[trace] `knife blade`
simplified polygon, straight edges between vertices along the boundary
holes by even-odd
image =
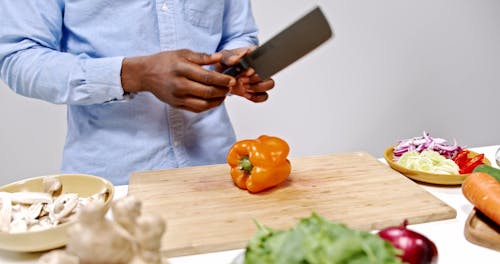
[[[235,77],[248,68],[253,68],[263,81],[267,79],[304,56],[332,37],[334,34],[325,16],[319,7],[315,7],[314,9],[283,30],[268,41],[250,53],[244,56],[239,62],[223,71],[223,73]]]

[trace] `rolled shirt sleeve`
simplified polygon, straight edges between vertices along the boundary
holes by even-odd
[[[225,3],[224,19],[222,31],[222,39],[217,50],[232,49],[249,46],[258,46],[258,30],[252,11],[250,1],[242,1],[226,0]]]
[[[63,26],[63,14],[64,4],[60,1],[40,1],[16,0],[16,1],[0,1],[0,15],[3,24],[0,28],[0,77],[17,93],[25,96],[39,99],[58,104],[66,104],[85,105],[102,103],[113,100],[119,100],[123,98],[123,90],[120,77],[121,67],[123,57],[93,58],[86,54],[74,54],[66,53],[61,46],[61,42]]]

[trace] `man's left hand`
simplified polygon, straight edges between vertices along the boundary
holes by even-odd
[[[236,85],[230,88],[230,93],[241,96],[253,102],[265,102],[268,98],[268,91],[274,87],[274,80],[270,79],[262,80],[254,70],[251,68],[246,70],[236,77]],[[246,47],[229,50],[223,50],[219,52],[223,55],[222,63],[216,65],[215,69],[220,72],[224,71],[229,66],[235,65],[243,56],[253,51],[256,47]]]

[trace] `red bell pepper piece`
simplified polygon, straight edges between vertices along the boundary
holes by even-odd
[[[461,151],[453,160],[459,167],[460,168],[467,162],[469,158],[468,159],[469,150],[465,150],[465,149]]]
[[[464,174],[471,173],[474,169],[476,167],[481,164],[483,164],[484,154],[479,154],[468,160],[467,163],[464,164],[463,167],[459,165],[460,170],[460,174]]]

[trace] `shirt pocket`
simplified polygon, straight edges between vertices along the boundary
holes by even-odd
[[[184,14],[187,21],[192,25],[198,28],[211,34],[220,33],[222,30],[224,10],[224,0],[186,0],[184,3]]]

